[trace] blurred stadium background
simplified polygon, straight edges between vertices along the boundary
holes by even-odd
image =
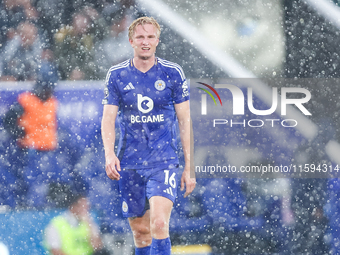
[[[226,78],[311,78],[334,79],[339,78],[340,59],[339,52],[340,10],[336,1],[320,0],[255,0],[175,1],[169,0],[161,1],[143,0],[130,3],[135,13],[153,15],[163,27],[160,44],[157,51],[157,56],[181,64],[191,85],[199,81],[211,84],[223,83]],[[262,180],[258,179],[199,178],[196,189],[189,199],[183,199],[180,191],[174,207],[170,226],[172,242],[176,246],[199,245],[197,249],[186,250],[175,254],[340,254],[339,214],[340,208],[338,197],[340,186],[338,179],[284,178]],[[72,173],[80,174],[89,185],[89,196],[93,212],[101,229],[106,245],[113,254],[133,254],[133,245],[130,230],[126,220],[122,218],[118,201],[117,184],[106,177],[100,131],[103,91],[103,80],[60,81],[55,94],[59,102],[58,115],[58,149],[45,157],[45,161],[52,162],[54,175],[49,182],[72,183]],[[1,117],[0,122],[0,241],[8,250],[10,255],[37,254],[46,254],[42,244],[43,231],[50,219],[63,210],[50,203],[43,191],[45,187],[37,182],[30,182],[27,176],[18,174],[19,170],[35,169],[37,160],[33,154],[27,154],[29,164],[24,164],[17,147],[3,128]],[[315,111],[309,119],[317,128],[314,134],[306,136],[300,131],[289,133],[282,139],[295,146],[283,147],[270,132],[250,133],[246,141],[241,139],[237,129],[225,143],[226,153],[221,156],[228,162],[235,160],[235,154],[229,152],[243,153],[251,150],[243,164],[282,158],[282,154],[301,163],[316,161],[325,158],[335,164],[339,163],[339,154],[326,146],[332,144],[336,149],[339,138],[339,88],[333,85],[308,88],[319,103],[311,106]],[[0,116],[4,115],[20,93],[31,89],[34,83],[29,81],[0,82]],[[259,143],[264,142],[262,147],[241,147],[249,141]],[[207,145],[197,137],[197,150]],[[264,152],[265,158],[260,158],[256,151]],[[77,1],[92,4],[97,1]],[[262,101],[261,96],[257,91],[257,100]],[[111,4],[115,1],[102,1]],[[5,43],[0,50],[2,55]],[[32,0],[33,5],[40,2]]]

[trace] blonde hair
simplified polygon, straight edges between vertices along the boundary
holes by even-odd
[[[161,30],[160,26],[156,20],[152,17],[140,17],[132,22],[132,23],[129,27],[129,39],[132,40],[134,35],[135,29],[138,25],[140,25],[144,26],[145,24],[149,24],[153,25],[156,29],[156,35],[158,39],[160,36]]]

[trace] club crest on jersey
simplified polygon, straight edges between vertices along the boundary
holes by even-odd
[[[157,80],[154,85],[155,85],[155,88],[159,91],[163,91],[165,89],[166,85],[164,81],[162,80]]]
[[[123,212],[126,212],[124,213],[128,212],[128,206],[126,202],[124,201],[123,200],[122,207]]]

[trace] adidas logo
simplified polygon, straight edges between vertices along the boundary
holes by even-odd
[[[129,84],[124,87],[124,90],[130,90],[135,89],[135,88],[130,81]]]
[[[169,189],[168,187],[165,191],[164,189],[163,192],[171,195],[174,196],[172,190],[173,189],[169,187]]]

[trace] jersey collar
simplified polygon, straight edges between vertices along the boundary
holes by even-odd
[[[131,67],[135,67],[133,62],[133,58],[131,58],[130,61],[130,65]],[[154,65],[157,65],[158,63],[158,57],[155,57],[155,61]],[[150,67],[150,69],[151,69],[151,68]]]

